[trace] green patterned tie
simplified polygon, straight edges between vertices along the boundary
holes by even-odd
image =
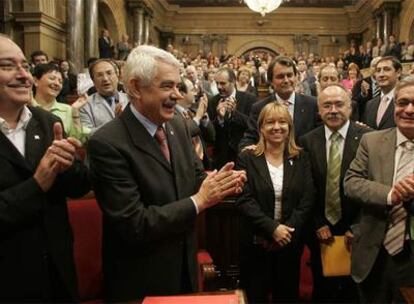
[[[341,216],[340,188],[340,181],[341,159],[340,149],[339,144],[341,139],[341,135],[337,132],[331,134],[330,140],[331,142],[329,152],[329,156],[327,170],[326,190],[325,203],[325,215],[328,221],[333,225],[334,225],[340,220]]]

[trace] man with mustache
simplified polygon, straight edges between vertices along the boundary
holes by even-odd
[[[245,92],[237,91],[235,86],[236,78],[234,71],[228,68],[221,68],[216,72],[215,79],[219,93],[210,99],[207,110],[210,118],[213,122],[216,132],[216,136],[214,144],[213,163],[213,168],[219,168],[229,161],[235,161],[237,157],[239,143],[247,127],[248,116],[252,107],[256,100],[255,96]]]
[[[349,250],[353,235],[351,227],[356,221],[359,208],[356,202],[346,197],[343,192],[342,182],[345,173],[354,157],[362,135],[371,129],[363,127],[350,120],[352,105],[348,92],[340,84],[330,84],[322,89],[318,97],[318,103],[319,113],[324,124],[308,133],[300,139],[300,143],[309,154],[312,167],[312,174],[316,191],[316,202],[313,212],[311,228],[314,232],[310,241],[310,247],[312,251],[312,270],[315,284],[313,301],[318,302],[336,303],[340,302],[351,303],[357,301],[357,294],[355,286],[350,277],[323,278],[320,251],[320,243],[328,244],[332,242],[335,235],[345,235],[346,245]]]
[[[414,230],[413,211],[414,189],[414,78],[410,76],[400,82],[395,89],[393,114],[396,127],[370,133],[363,136],[355,157],[345,175],[344,182],[344,190],[347,196],[360,202],[361,206],[361,216],[358,226],[358,230],[354,231],[354,239],[351,258],[351,274],[353,279],[358,285],[362,303],[399,303],[406,302],[400,292],[400,287],[414,285]]]
[[[39,108],[28,106],[31,96],[31,89],[33,82],[29,64],[20,48],[8,37],[0,34],[0,196],[0,302],[75,302],[79,301],[73,255],[73,238],[68,220],[66,197],[76,198],[84,195],[90,188],[87,169],[75,159],[75,150],[80,147],[80,142],[72,137],[64,139],[61,122],[57,117]]]
[[[91,173],[97,199],[103,212],[103,249],[104,299],[109,302],[137,301],[148,295],[167,295],[192,292],[196,290],[197,273],[194,225],[197,215],[229,195],[240,193],[245,179],[245,173],[232,170],[234,164],[228,163],[219,171],[214,171],[207,176],[202,169],[201,163],[194,150],[189,132],[182,117],[174,114],[177,100],[183,98],[179,91],[180,77],[179,73],[180,63],[172,54],[152,46],[142,45],[131,51],[125,66],[125,82],[130,99],[130,103],[121,115],[98,130],[88,143]]]

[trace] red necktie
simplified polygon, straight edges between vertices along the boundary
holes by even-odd
[[[169,163],[170,161],[170,153],[166,136],[164,129],[162,127],[158,127],[156,133],[155,132],[155,137],[157,140],[160,146],[161,151]]]

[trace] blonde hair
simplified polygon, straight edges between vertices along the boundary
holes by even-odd
[[[289,129],[289,134],[286,140],[284,153],[288,158],[292,158],[296,157],[301,149],[296,144],[295,140],[293,120],[286,106],[278,102],[271,102],[264,107],[261,111],[258,118],[258,122],[259,140],[253,153],[257,156],[262,155],[266,150],[266,142],[263,135],[261,131],[263,125],[265,121],[268,117],[274,116],[285,119],[287,121]]]

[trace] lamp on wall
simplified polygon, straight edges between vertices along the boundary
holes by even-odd
[[[278,8],[282,2],[282,0],[244,0],[244,1],[249,8],[254,11],[260,13],[263,17],[267,13],[269,13]]]

